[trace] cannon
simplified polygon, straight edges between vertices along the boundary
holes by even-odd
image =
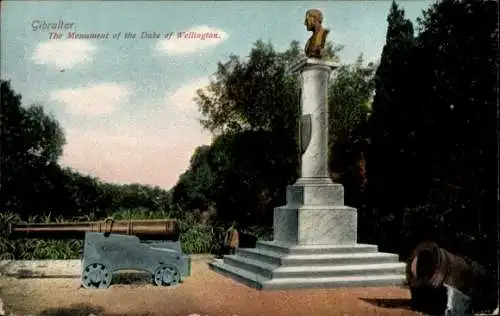
[[[483,266],[469,259],[455,255],[440,247],[435,242],[425,242],[420,244],[414,249],[407,262],[406,269],[407,282],[410,288],[412,299],[412,304],[415,309],[424,310],[430,313],[437,313],[436,309],[441,311],[445,309],[450,310],[453,304],[453,299],[449,296],[460,296],[461,299],[466,299],[461,304],[470,304],[470,310],[488,309],[494,305],[488,300],[492,297],[495,280],[492,276],[488,274]]]
[[[159,286],[175,286],[191,274],[191,258],[183,254],[181,248],[179,223],[175,220],[138,220],[116,221],[108,219],[100,222],[62,223],[26,224],[22,223],[10,223],[9,228],[10,238],[40,238],[63,239],[84,239],[83,247],[81,281],[83,288],[108,288],[111,284],[113,273],[122,270],[138,270],[147,272],[152,275],[154,283]]]

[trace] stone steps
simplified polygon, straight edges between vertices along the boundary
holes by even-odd
[[[221,259],[217,259],[209,263],[209,267],[213,270],[240,283],[244,284],[250,287],[258,289],[263,289],[262,285],[270,279],[262,276],[262,275],[250,272],[246,270],[226,264]]]
[[[398,261],[398,256],[394,254],[376,252],[354,253],[315,254],[300,254],[285,255],[281,253],[271,251],[257,248],[241,248],[236,253],[238,256],[265,262],[266,263],[279,266],[314,266],[337,265],[351,265],[358,264],[381,263],[392,263]]]
[[[350,253],[354,253],[377,252],[379,248],[375,245],[364,244],[344,245],[296,245],[283,243],[272,241],[257,241],[257,248],[274,252],[290,254],[331,254]]]
[[[236,256],[225,256],[224,259],[225,264],[246,270],[253,273],[259,274],[267,278],[293,278],[316,277],[331,277],[355,275],[359,276],[363,275],[384,274],[402,274],[405,270],[405,265],[397,262],[393,263],[361,264],[349,265],[303,266],[281,266],[270,264],[260,261],[244,257]]]
[[[238,282],[242,283],[254,288],[264,290],[276,290],[295,289],[328,288],[351,287],[383,286],[400,285],[404,282],[405,277],[401,274],[362,275],[341,276],[331,277],[279,278],[271,279],[250,271],[224,263],[222,260],[217,260],[209,264],[211,269],[215,271],[231,278]]]
[[[358,276],[329,277],[317,278],[295,278],[273,279],[264,283],[264,289],[271,289],[282,290],[285,289],[295,289],[300,288],[304,289],[323,288],[359,287],[395,286],[404,283],[405,276],[395,274],[393,275],[380,275]]]
[[[403,285],[405,278],[405,264],[398,262],[398,256],[393,254],[378,252],[376,246],[359,244],[355,245],[289,245],[278,242],[261,242],[257,243],[256,248],[246,248],[238,249],[235,255],[224,256],[224,260],[218,260],[209,264],[212,269],[245,284],[258,289],[326,288],[331,288],[351,286],[374,286]]]

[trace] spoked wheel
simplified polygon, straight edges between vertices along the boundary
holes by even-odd
[[[107,288],[110,286],[112,278],[112,274],[103,264],[97,263],[89,265],[83,270],[82,277],[82,285],[86,288],[92,288],[96,289],[101,288]]]
[[[154,281],[156,285],[161,286],[173,286],[178,284],[180,280],[180,274],[177,268],[173,266],[167,265],[160,265],[156,270],[154,276]]]

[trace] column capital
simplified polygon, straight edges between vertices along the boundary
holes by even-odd
[[[331,71],[335,69],[339,68],[339,64],[336,62],[328,60],[317,59],[313,58],[304,58],[299,60],[290,67],[291,72],[297,72],[301,71],[305,69],[316,68]]]

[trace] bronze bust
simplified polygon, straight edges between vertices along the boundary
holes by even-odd
[[[321,11],[317,9],[312,9],[307,11],[304,24],[307,30],[313,33],[307,42],[305,48],[305,53],[307,57],[311,58],[315,58],[322,59],[324,56],[323,51],[325,46],[326,40],[329,30],[322,27],[323,15]]]

